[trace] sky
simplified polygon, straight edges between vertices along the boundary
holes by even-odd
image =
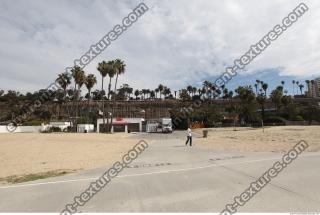
[[[237,59],[248,50],[251,45],[256,43],[297,6],[301,1],[289,0],[227,0],[223,1],[215,0],[144,0],[149,9],[145,14],[84,69],[88,73],[96,74],[98,81],[96,88],[100,88],[101,82],[99,73],[96,68],[99,61],[120,58],[126,62],[126,73],[119,78],[119,85],[126,83],[135,88],[144,88],[155,89],[160,82],[174,90],[191,85],[199,87],[204,80],[213,80]],[[119,1],[105,0],[0,0],[0,89],[14,89],[22,92],[33,91],[45,88],[56,79],[58,74],[64,72],[65,68],[73,64],[74,59],[78,58],[87,51],[91,45],[96,43],[135,8],[142,1],[126,0]],[[320,0],[307,1],[303,2],[308,6],[309,10],[238,75],[226,86],[230,89],[237,85],[254,84],[254,80],[263,78],[272,86],[278,85],[284,79],[288,84],[288,90],[292,89],[289,83],[293,79],[301,81],[320,76]]]

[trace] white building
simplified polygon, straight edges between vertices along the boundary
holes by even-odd
[[[111,129],[112,132],[142,132],[142,127],[144,120],[143,118],[113,118],[113,121]],[[97,132],[100,132],[100,126],[103,125],[103,120],[104,119],[101,118],[97,119]],[[105,122],[107,125],[107,118],[105,118]],[[109,118],[109,122],[110,124],[110,120]]]
[[[94,132],[94,125],[92,124],[78,124],[77,127],[77,132],[80,133],[90,133]]]
[[[72,125],[71,124],[70,122],[61,122],[57,121],[55,122],[50,122],[49,125],[51,127],[56,127],[61,129],[62,131]]]

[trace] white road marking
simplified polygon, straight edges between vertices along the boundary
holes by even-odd
[[[157,174],[161,174],[179,172],[190,171],[195,170],[209,168],[222,166],[242,164],[259,162],[266,161],[274,160],[278,160],[282,159],[278,157],[276,158],[271,158],[252,160],[244,161],[240,162],[236,162],[219,164],[212,164],[204,166],[185,168],[178,169],[172,170],[167,170],[152,172],[141,173],[125,175],[120,175],[115,178],[121,178],[132,177],[150,175]],[[43,185],[58,184],[63,183],[67,183],[83,181],[91,181],[99,179],[99,177],[93,177],[89,178],[76,179],[46,182],[34,183],[17,185],[0,187],[0,189],[18,188],[23,187],[27,187]],[[319,156],[319,154],[310,154],[308,155],[304,155],[299,157],[299,158],[315,156]]]

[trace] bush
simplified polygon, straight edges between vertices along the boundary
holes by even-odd
[[[298,115],[297,115],[294,120],[295,121],[304,121],[304,118],[302,116]]]
[[[68,128],[63,129],[63,132],[71,132],[71,126],[66,127]]]

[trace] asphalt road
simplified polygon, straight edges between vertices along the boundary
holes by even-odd
[[[136,134],[137,140],[144,139],[151,143],[146,151],[117,177],[85,205],[78,209],[82,212],[221,212],[227,203],[233,203],[233,198],[247,189],[250,184],[258,178],[277,161],[283,156],[278,153],[260,153],[222,152],[206,150],[196,147],[184,147],[184,133],[176,132],[172,134]],[[320,153],[311,153],[305,152],[275,178],[262,190],[243,206],[238,208],[238,212],[320,212],[320,173],[319,169],[320,159]],[[72,203],[74,196],[78,195],[88,187],[90,183],[102,175],[107,167],[64,176],[6,187],[0,187],[0,212],[61,212],[67,203]]]

